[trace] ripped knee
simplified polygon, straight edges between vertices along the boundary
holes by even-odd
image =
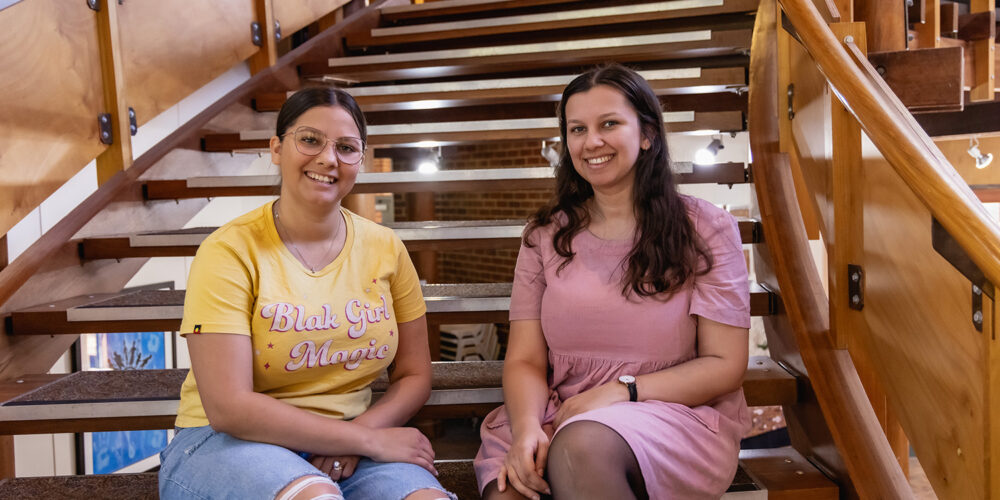
[[[435,488],[426,488],[424,489],[418,490],[406,496],[403,500],[453,500],[454,497],[449,496],[448,494]]]
[[[313,475],[309,475],[298,479],[289,484],[284,490],[277,495],[276,500],[345,500],[339,488],[329,477]]]

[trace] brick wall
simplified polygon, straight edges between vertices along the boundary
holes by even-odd
[[[550,198],[552,190],[524,190],[520,191],[470,192],[435,193],[435,219],[440,220],[481,220],[512,219],[525,220]],[[528,167],[544,166],[548,162],[540,155],[541,141],[495,141],[442,147],[440,165],[442,170]],[[438,253],[437,281],[444,283],[507,282],[512,280],[518,249],[488,249]],[[396,221],[409,220],[407,194],[395,194],[394,199]],[[397,160],[394,170],[414,170],[416,166],[410,162]]]

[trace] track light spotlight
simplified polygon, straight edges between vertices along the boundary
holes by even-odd
[[[418,166],[417,171],[422,174],[432,174],[438,171],[441,158],[441,149],[439,145],[437,148],[430,148],[430,153]]]
[[[540,152],[542,157],[546,159],[551,167],[555,168],[558,164],[560,159],[560,153],[555,149],[554,144],[550,143],[546,143],[546,141],[542,141],[542,148]]]
[[[970,146],[967,151],[970,156],[975,159],[975,164],[977,169],[983,169],[990,165],[993,159],[993,155],[991,153],[983,154],[979,149],[979,143],[978,138],[973,137],[970,141]]]
[[[703,165],[713,164],[716,163],[716,156],[720,150],[724,149],[724,146],[720,138],[713,138],[711,142],[704,148],[697,151],[695,155],[695,163]]]

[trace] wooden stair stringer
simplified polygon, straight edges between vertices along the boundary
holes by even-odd
[[[758,281],[774,286],[785,307],[765,323],[772,357],[805,377],[800,378],[815,396],[815,403],[795,405],[786,413],[794,446],[805,456],[822,465],[840,484],[847,496],[869,498],[912,498],[912,492],[883,433],[848,353],[836,348],[830,335],[829,304],[810,250],[792,182],[788,157],[779,152],[777,43],[777,5],[775,0],[763,0],[757,14],[751,53],[749,120],[754,124],[750,129],[751,149],[755,163],[754,182],[756,194],[754,208],[761,215],[766,244],[758,245],[755,260]]]

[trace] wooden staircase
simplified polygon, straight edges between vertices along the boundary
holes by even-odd
[[[51,364],[81,333],[174,330],[180,324],[184,290],[125,290],[127,282],[142,266],[161,257],[191,256],[214,227],[188,227],[188,222],[214,198],[273,195],[278,179],[273,175],[240,175],[247,165],[267,146],[278,110],[290,92],[312,84],[344,85],[357,99],[369,120],[371,156],[406,165],[422,147],[447,148],[502,141],[549,141],[559,136],[553,109],[564,84],[587,66],[613,61],[630,64],[647,78],[660,97],[669,134],[743,132],[748,128],[751,42],[760,43],[761,18],[775,29],[773,0],[700,0],[613,2],[554,0],[442,0],[414,6],[391,1],[361,9],[315,35],[211,106],[107,183],[27,253],[0,274],[0,311],[10,353],[31,354]],[[864,415],[842,415],[846,422],[864,422],[853,443],[878,435],[871,454],[885,462],[884,443],[846,350],[815,339],[830,332],[800,315],[806,294],[818,301],[822,292],[778,285],[799,262],[780,254],[790,231],[776,225],[796,223],[797,211],[775,223],[789,204],[776,207],[765,200],[757,217],[740,219],[741,240],[755,253],[757,280],[751,287],[752,314],[765,320],[773,357],[751,357],[743,387],[749,404],[784,406],[794,447],[741,451],[740,469],[726,498],[852,498],[872,490],[866,480],[884,481],[901,498],[896,470],[857,474],[858,458],[843,450],[845,424],[830,416],[859,406]],[[429,324],[506,323],[511,283],[438,283],[434,278],[434,252],[517,248],[525,220],[434,220],[433,195],[447,193],[488,193],[552,189],[552,170],[539,155],[536,164],[487,169],[465,165],[428,175],[403,170],[360,173],[353,194],[407,193],[408,220],[386,223],[404,240],[424,278]],[[46,365],[0,359],[0,435],[171,428],[185,369],[45,375],[21,368]],[[480,417],[502,402],[499,361],[434,363],[432,396],[418,417],[432,419]],[[155,474],[4,479],[0,483],[0,497],[33,496],[108,498],[156,498]],[[679,183],[732,185],[756,182],[757,167],[732,162],[708,166],[675,164]],[[464,498],[477,498],[470,457],[438,462],[442,483]],[[764,185],[755,186],[762,201],[770,190],[786,189],[791,175],[775,177],[769,153]],[[372,203],[359,197],[348,206],[365,207]],[[384,390],[386,382],[380,378],[374,391]]]

